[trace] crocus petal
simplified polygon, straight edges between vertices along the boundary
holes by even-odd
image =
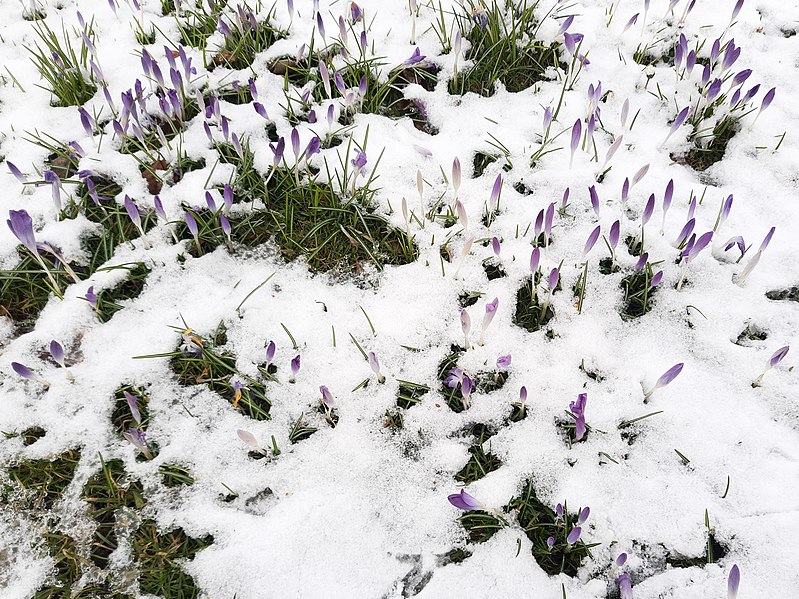
[[[12,362],[11,366],[15,373],[22,377],[27,379],[31,379],[35,376],[33,372],[26,366],[20,363],[16,362]]]
[[[573,528],[570,532],[567,537],[567,544],[571,545],[577,542],[581,535],[581,527],[578,526]]]
[[[678,363],[672,367],[661,376],[656,383],[656,387],[662,387],[667,385],[675,379],[679,375],[683,368],[684,364],[682,363]]]
[[[769,360],[769,367],[773,367],[780,363],[784,358],[787,354],[789,350],[789,345],[781,348],[774,353]]]
[[[728,579],[728,599],[736,599],[740,583],[740,571],[736,563],[731,568]]]

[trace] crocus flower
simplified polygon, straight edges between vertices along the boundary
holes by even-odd
[[[616,582],[618,586],[620,595],[620,599],[633,599],[632,588],[632,584],[631,579],[628,573],[622,573],[616,578]]]
[[[643,179],[648,172],[650,164],[646,164],[639,169],[633,177],[631,181],[630,188],[634,187],[635,185]]]
[[[611,251],[612,267],[615,263],[615,250],[618,244],[620,236],[620,221],[616,220],[611,226],[608,238],[608,244],[610,247]]]
[[[199,234],[198,224],[193,214],[189,211],[185,211],[184,218],[187,228],[192,235],[194,239],[198,254],[201,253],[201,247],[198,234]]]
[[[615,561],[616,567],[621,567],[626,563],[627,559],[627,554],[623,552],[623,553],[619,554]]]
[[[507,369],[511,365],[512,358],[511,354],[507,354],[509,355],[504,355],[499,357],[496,362],[498,369],[503,370]]]
[[[472,496],[462,489],[460,493],[448,495],[448,501],[455,507],[465,511],[482,509],[483,506]]]
[[[550,273],[548,279],[548,287],[551,294],[557,287],[559,280],[559,272],[558,268],[553,268]]]
[[[740,582],[740,571],[736,563],[731,568],[728,578],[728,599],[736,599],[738,594],[738,590]]]
[[[181,354],[185,357],[195,357],[201,354],[204,343],[201,338],[193,334],[192,329],[188,328],[182,332],[182,342],[180,348]]]
[[[42,384],[46,387],[49,387],[49,383],[43,379],[37,376],[31,369],[24,365],[20,363],[16,362],[11,362],[11,366],[15,373],[21,377],[27,379],[36,381]]]
[[[413,65],[422,61],[427,57],[424,55],[422,55],[420,50],[417,46],[412,55],[407,59],[404,62],[405,65]]]
[[[530,268],[533,278],[538,270],[540,261],[540,249],[537,247],[532,250],[530,260]]]
[[[333,408],[334,402],[334,398],[328,387],[324,385],[320,385],[319,389],[322,396],[321,401],[326,411],[328,411]]]
[[[21,183],[25,184],[27,181],[27,177],[21,172],[19,168],[12,163],[6,159],[6,164],[9,170],[14,177]]]
[[[469,315],[466,309],[462,309],[460,316],[461,325],[464,336],[465,342],[465,348],[469,349],[470,345],[469,340],[469,335],[471,328],[471,320]]]
[[[588,254],[591,250],[595,244],[600,234],[601,226],[597,225],[588,238],[585,244],[582,255],[581,259],[585,259]]]
[[[465,207],[460,200],[456,200],[455,207],[455,211],[457,215],[459,223],[465,232],[468,231],[469,219]]]
[[[772,368],[781,362],[787,354],[789,350],[789,346],[784,346],[776,351],[771,357],[767,363],[766,367],[762,374],[753,382],[752,386],[756,387],[760,385],[765,374]]]
[[[580,512],[578,516],[578,522],[580,525],[584,524],[587,520],[590,514],[590,508],[586,505]]]
[[[577,119],[574,124],[572,128],[571,139],[571,149],[570,168],[572,167],[575,153],[579,145],[580,140],[582,131],[582,127],[580,119]]]
[[[586,432],[586,426],[584,413],[587,401],[587,394],[583,393],[578,395],[578,399],[574,402],[570,402],[569,407],[575,421],[575,441],[580,441],[584,436]]]
[[[659,272],[655,273],[650,281],[650,289],[652,289],[656,287],[661,283],[663,276],[663,271],[657,271]]]
[[[237,432],[238,437],[247,445],[254,451],[266,455],[266,450],[261,447],[258,443],[254,435],[247,431],[240,429]]]
[[[589,189],[589,193],[591,205],[597,217],[599,217],[600,209],[600,203],[598,193],[594,184]]]
[[[371,368],[378,378],[378,382],[382,384],[385,383],[386,378],[383,374],[382,376],[379,363],[377,356],[374,352],[368,352],[368,361]]]
[[[775,231],[775,227],[772,227],[765,237],[758,251],[749,261],[735,282],[739,285],[743,285],[757,264],[758,264],[763,252],[769,244],[771,239],[773,236]]]
[[[474,388],[474,382],[468,375],[464,373],[462,379],[460,383],[461,389],[462,401],[464,409],[468,409],[470,407],[471,399],[471,393]]]
[[[674,380],[679,375],[683,368],[684,364],[682,363],[678,363],[665,372],[657,381],[655,385],[645,394],[644,401],[646,403],[655,391],[662,387],[664,387]]]
[[[562,504],[558,503],[555,510],[557,519],[558,518],[563,518],[564,514],[564,509]]]
[[[249,393],[247,387],[238,379],[234,378],[231,383],[231,387],[234,391],[234,395],[232,405],[234,409],[237,408],[241,400],[244,396],[245,392]]]
[[[301,357],[298,353],[291,361],[291,375],[289,379],[289,383],[296,383],[296,376],[300,369],[301,363]]]
[[[492,238],[491,242],[493,253],[494,251],[495,256],[499,257],[500,255],[501,250],[501,246],[499,238],[495,236],[495,237]]]
[[[266,362],[268,366],[273,361],[275,354],[276,346],[274,341],[269,341],[266,347]]]
[[[487,303],[485,308],[485,312],[481,327],[481,331],[479,339],[479,345],[484,345],[484,335],[487,329],[491,323],[495,315],[498,305],[498,298],[494,298],[492,302]]]
[[[138,406],[136,397],[127,391],[124,391],[123,393],[129,407],[132,416],[135,422],[139,425],[141,425],[142,421],[141,415]]]
[[[456,368],[458,367],[450,369],[446,378],[445,377],[444,383],[446,386],[453,389],[459,386],[463,380],[464,372],[462,368]]]
[[[464,244],[462,248],[458,265],[453,276],[457,277],[462,266],[466,258],[469,254],[472,246],[475,239],[475,235],[470,235],[465,239]]]
[[[567,543],[570,545],[577,543],[581,535],[581,528],[580,526],[572,528],[567,537]]]
[[[66,368],[64,352],[63,348],[60,343],[55,340],[52,340],[49,346],[50,354],[54,361],[62,368]]]
[[[550,550],[554,547],[555,543],[556,542],[554,537],[551,536],[547,538],[546,542],[547,546]]]
[[[358,151],[355,158],[350,161],[351,165],[353,166],[354,172],[354,178],[357,179],[357,177],[361,175],[363,169],[367,163],[367,156],[363,151]]]
[[[10,230],[27,249],[36,256],[38,256],[37,244],[33,230],[32,220],[29,214],[24,210],[14,211],[16,210],[9,210],[9,218],[6,222]]]
[[[502,175],[498,174],[495,180],[492,190],[490,198],[490,202],[491,210],[494,211],[498,210],[501,191],[503,182]]]
[[[153,457],[148,445],[145,432],[143,430],[135,428],[129,428],[128,430],[122,433],[123,437],[128,441],[145,456],[146,459],[151,460]]]

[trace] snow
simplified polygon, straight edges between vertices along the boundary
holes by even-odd
[[[402,229],[401,197],[418,216],[417,168],[424,174],[426,210],[441,196],[453,198],[444,176],[457,155],[465,169],[460,197],[477,240],[499,236],[506,277],[487,282],[481,263],[492,251],[476,241],[456,279],[455,263],[440,265],[439,248],[449,236],[457,256],[464,237],[438,223],[410,224],[421,254],[411,265],[367,270],[356,279],[310,272],[302,259],[286,264],[273,246],[230,253],[224,248],[182,264],[165,225],[147,234],[154,247],[146,251],[140,241],[119,246],[110,264],[143,261],[152,269],[144,293],[102,325],[82,298],[89,286],[110,288],[123,277],[115,270],[68,287],[63,302],[52,297],[31,332],[16,337],[10,324],[0,320],[0,431],[19,431],[37,424],[48,431],[44,439],[24,448],[19,438],[0,439],[0,464],[46,457],[79,445],[83,456],[64,500],[79,508],[80,487],[104,459],[118,458],[152,493],[148,509],[162,526],[179,525],[191,536],[214,535],[214,543],[185,566],[208,597],[403,597],[403,578],[418,564],[433,576],[416,597],[557,597],[600,598],[614,588],[610,563],[626,550],[636,599],[722,597],[732,563],[742,569],[741,598],[790,597],[797,583],[795,538],[799,531],[799,418],[794,353],[767,374],[760,388],[750,386],[776,348],[799,343],[799,310],[794,302],[767,300],[765,292],[798,284],[799,270],[793,228],[799,217],[797,181],[797,37],[782,36],[799,18],[799,2],[746,2],[731,33],[743,51],[737,67],[754,70],[748,83],[777,88],[776,100],[753,127],[748,115],[722,160],[701,174],[668,158],[689,148],[684,126],[660,149],[674,115],[696,95],[694,83],[676,82],[672,66],[658,65],[651,83],[631,57],[640,39],[676,37],[675,27],[659,33],[667,1],[653,0],[643,38],[640,23],[621,33],[642,2],[569,2],[559,14],[577,14],[572,30],[583,33],[591,62],[568,93],[552,130],[562,148],[530,167],[545,106],[557,104],[562,84],[552,80],[515,94],[451,96],[442,82],[432,93],[412,86],[407,95],[423,100],[438,136],[425,135],[407,120],[357,114],[351,136],[358,143],[368,134],[369,173],[379,153],[377,210]],[[543,503],[592,507],[584,541],[598,544],[576,578],[546,575],[534,562],[526,536],[515,523],[483,544],[468,544],[473,555],[461,563],[439,566],[435,557],[465,544],[465,534],[445,496],[459,490],[453,476],[468,460],[466,426],[477,421],[501,426],[488,443],[504,465],[467,488],[487,506],[502,507],[532,478]],[[0,153],[36,179],[47,153],[24,138],[34,130],[81,144],[89,153],[80,166],[111,174],[142,207],[152,205],[136,163],[106,138],[100,152],[84,133],[75,108],[53,108],[24,47],[36,39],[18,3],[0,4],[0,62],[23,84],[24,93],[8,79],[0,87]],[[267,382],[272,420],[253,422],[204,386],[179,386],[166,360],[132,358],[175,350],[182,321],[204,336],[224,320],[239,370],[255,377],[267,340],[276,340],[279,382]],[[620,282],[638,260],[619,245],[620,274],[600,275],[597,262],[608,254],[601,239],[591,253],[585,303],[579,315],[570,290],[581,272],[580,254],[590,230],[621,218],[623,239],[638,232],[643,205],[652,192],[658,201],[646,234],[647,250],[665,274],[650,313],[633,320],[622,319]],[[491,394],[474,393],[472,408],[456,415],[438,392],[437,368],[453,343],[462,343],[458,296],[467,290],[484,294],[468,311],[477,330],[487,301],[499,297],[499,309],[482,345],[471,348],[459,364],[470,372],[493,369],[498,355],[513,354],[507,384]],[[141,75],[131,8],[122,2],[116,16],[105,1],[43,2],[51,28],[76,25],[75,11],[94,16],[99,58],[115,99]],[[554,295],[553,339],[512,324],[516,291],[529,275],[531,221],[570,187],[570,217],[555,216],[552,245],[541,255],[544,273],[561,263],[562,291]],[[625,140],[598,190],[602,206],[597,220],[587,197],[598,167],[582,150],[568,169],[570,126],[586,112],[588,84],[600,81],[610,94],[601,105],[604,128]],[[704,198],[696,211],[698,235],[713,228],[721,200],[734,193],[734,207],[713,245],[740,234],[754,247],[739,265],[715,259],[708,249],[688,265],[686,287],[674,289],[682,274],[672,242],[682,227],[691,194]],[[0,583],[3,598],[28,598],[48,579],[50,559],[30,548],[31,523],[0,504],[0,545],[13,547]],[[69,258],[79,254],[78,236],[92,224],[82,218],[59,222],[47,186],[26,194],[4,166],[0,170],[0,214],[23,207],[33,215],[38,238],[56,243]],[[281,136],[290,134],[280,79],[266,70],[268,58],[295,53],[313,32],[311,0],[297,0],[290,34],[253,63],[259,95]],[[125,383],[146,388],[150,398],[148,436],[161,450],[153,462],[141,461],[110,424],[114,391]],[[220,163],[206,185],[214,159],[198,116],[185,134],[185,148],[209,164],[160,194],[169,217],[181,218],[180,203],[203,204],[204,189],[227,181],[232,169]],[[412,54],[407,3],[363,0],[375,53],[394,66]],[[697,2],[681,32],[711,42],[727,24],[734,2]],[[272,162],[262,121],[249,106],[222,105],[234,132],[249,136],[262,172]],[[669,551],[690,556],[705,555],[705,512],[728,553],[719,563],[690,569],[652,566]],[[382,426],[386,409],[394,408],[399,379],[428,385],[433,390],[405,413],[405,428],[394,435]],[[569,449],[555,423],[581,391],[588,393],[586,420],[596,431]],[[447,79],[453,66],[429,26],[437,14],[423,5],[417,25],[418,45]],[[471,179],[472,154],[491,150],[489,134],[508,147],[513,170],[504,173],[501,159]],[[167,491],[159,486],[158,466],[178,462],[192,472],[195,485]],[[248,430],[267,448],[273,435],[283,454],[272,460],[251,460],[236,430]],[[777,233],[745,286],[732,281],[773,225]],[[480,219],[497,174],[504,175],[500,215],[488,230]],[[40,356],[52,338],[63,343],[75,382]],[[331,429],[317,412],[320,385],[331,387],[340,421]],[[143,18],[175,37],[174,17],[160,17],[160,1],[143,2]],[[519,423],[502,424],[523,384],[529,392],[529,416]],[[192,51],[199,78],[213,86],[251,74],[202,70],[202,55]],[[290,425],[302,412],[319,431],[295,446],[288,443]],[[683,373],[644,405],[642,396],[669,367],[684,361]],[[650,172],[631,191],[625,216],[618,201],[622,182],[648,163]],[[379,357],[387,382],[380,386],[349,335]],[[16,239],[4,227],[0,235],[0,262],[7,268],[16,263]],[[11,361],[25,363],[51,382],[49,391],[12,373]],[[663,189],[671,178],[676,188],[664,236],[659,235]],[[329,36],[349,3],[321,1]],[[637,424],[634,444],[620,437],[619,422],[662,410]],[[769,333],[765,341],[733,343],[749,322]],[[311,160],[336,166],[347,142]],[[303,362],[296,384],[287,384],[288,363],[299,352]],[[595,135],[600,161],[613,139],[599,128]],[[551,41],[559,24],[548,17],[538,35]],[[631,102],[626,129],[618,121],[625,98]],[[277,3],[277,22],[289,24],[285,3]],[[162,34],[150,52],[163,63]],[[581,363],[604,378],[594,381],[579,369]],[[512,188],[519,181],[533,191],[523,196]],[[226,485],[240,496],[225,504]],[[281,324],[291,332],[300,348],[295,351]],[[548,0],[536,10],[543,17],[554,1]],[[657,81],[667,99],[650,93]],[[100,91],[88,106],[105,105]],[[269,282],[238,306],[269,275]]]

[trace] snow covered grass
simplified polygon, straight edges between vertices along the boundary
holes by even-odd
[[[789,597],[798,583],[792,539],[799,531],[796,378],[790,346],[796,343],[799,266],[789,229],[797,218],[795,126],[796,5],[682,0],[421,0],[344,2],[321,0],[33,0],[0,3],[0,208],[7,217],[0,250],[0,596],[19,599],[115,598],[409,597],[686,598]]]

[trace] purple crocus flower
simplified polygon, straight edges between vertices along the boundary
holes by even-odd
[[[584,436],[586,432],[586,426],[584,413],[587,401],[587,394],[583,393],[578,395],[577,401],[569,403],[570,410],[574,417],[575,423],[575,441],[580,441]]]
[[[334,403],[334,398],[328,387],[324,385],[320,385],[319,389],[322,395],[321,401],[325,408],[325,409],[329,411],[333,407]]]
[[[555,510],[557,519],[558,518],[563,518],[564,516],[564,509],[562,504],[558,503]]]
[[[651,194],[645,206],[642,216],[642,227],[646,225],[650,219],[654,210],[655,200],[655,195]]]
[[[320,152],[321,150],[321,140],[318,136],[314,136],[309,142],[306,147],[304,155],[306,160],[311,156]]]
[[[136,397],[127,391],[124,391],[123,393],[129,407],[132,416],[135,422],[139,425],[141,425],[142,421],[141,415],[138,406]]]
[[[462,489],[460,493],[448,495],[448,500],[454,507],[465,511],[482,509],[482,505],[472,496]]]
[[[60,343],[53,339],[50,343],[49,348],[50,354],[54,361],[62,368],[66,368],[64,352],[63,348]]]
[[[223,213],[220,217],[220,226],[222,230],[226,237],[227,241],[228,248],[231,249],[232,244],[231,237],[232,228],[229,219]]]
[[[616,578],[616,582],[618,586],[620,595],[620,599],[633,599],[632,586],[631,578],[628,573],[622,573]]]
[[[540,259],[540,249],[537,247],[532,250],[530,261],[530,268],[531,272],[535,277],[535,273],[538,271]]]
[[[43,173],[43,178],[45,182],[51,185],[52,196],[55,206],[59,211],[61,208],[61,181],[58,175],[53,170],[48,170]]]
[[[740,571],[736,563],[731,568],[728,578],[728,599],[737,599],[738,591],[740,583]]]
[[[763,373],[756,379],[752,385],[754,388],[760,385],[765,374],[772,368],[779,364],[784,358],[787,354],[789,350],[789,346],[784,346],[776,351],[770,358]]]
[[[85,294],[84,299],[92,306],[95,310],[97,306],[97,296],[94,290],[94,286],[90,286]]]
[[[464,409],[468,409],[470,405],[471,401],[471,393],[474,388],[474,382],[468,375],[464,373],[460,382],[461,389],[462,401]]]
[[[151,460],[153,457],[148,445],[145,432],[143,430],[135,428],[129,428],[128,430],[122,433],[123,437],[128,441],[145,456],[146,459]]]
[[[678,247],[682,246],[691,234],[693,231],[695,224],[695,219],[691,217],[686,223],[677,238],[674,244],[677,248]]]
[[[416,47],[414,53],[403,63],[406,65],[411,65],[416,64],[424,60],[426,56],[421,54],[419,47]]]
[[[570,168],[572,167],[575,153],[579,145],[580,140],[582,131],[582,125],[580,119],[577,119],[574,124],[572,128],[571,139],[571,149]]]
[[[20,363],[16,362],[12,362],[11,366],[15,373],[23,378],[28,379],[36,379],[35,375],[31,369],[24,365]]]
[[[683,363],[678,363],[665,372],[657,381],[655,385],[651,390],[647,392],[644,398],[644,402],[646,403],[655,391],[662,387],[666,386],[678,376],[682,370],[684,365]]]
[[[469,335],[471,328],[471,320],[469,315],[466,309],[462,309],[460,314],[460,318],[462,330],[465,338],[465,348],[468,349],[470,345],[469,342]]]
[[[499,301],[498,298],[494,298],[494,300],[486,304],[485,311],[481,327],[481,331],[479,339],[479,345],[484,345],[484,335],[487,329],[491,323],[496,313]]]
[[[627,559],[627,554],[623,552],[623,553],[619,554],[615,561],[616,567],[621,567],[626,563]]]
[[[21,172],[19,168],[12,163],[6,159],[6,164],[9,170],[14,177],[21,183],[25,184],[27,181],[27,177]]]
[[[37,244],[33,230],[32,220],[29,214],[24,210],[9,210],[9,218],[6,222],[10,230],[20,242],[23,245],[33,254],[38,256]]]
[[[271,363],[274,358],[276,350],[276,346],[275,342],[270,340],[266,347],[266,361],[267,365]]]
[[[503,370],[507,369],[511,364],[512,358],[511,354],[499,356],[496,362],[498,369]]]
[[[706,95],[709,102],[712,102],[719,94],[721,89],[722,83],[721,79],[716,78],[711,84],[707,91]]]
[[[595,186],[593,184],[589,189],[589,193],[591,205],[597,217],[599,217],[600,211],[600,203],[598,193]]]
[[[620,236],[620,221],[616,220],[611,226],[608,240],[611,251],[615,259],[615,250],[618,244]]]
[[[567,537],[567,544],[572,545],[578,542],[581,535],[581,527],[578,526],[573,528],[569,533]]]
[[[554,547],[555,543],[556,542],[554,537],[551,536],[547,538],[546,542],[547,546],[550,550]]]
[[[378,378],[378,382],[382,384],[385,383],[386,377],[382,375],[378,359],[374,352],[368,352],[368,361],[371,368]]]
[[[291,377],[289,378],[289,382],[292,383],[296,382],[296,376],[300,369],[301,365],[301,357],[299,353],[292,359],[290,364],[291,370]]]
[[[644,268],[648,261],[648,253],[644,252],[646,253],[641,254],[634,268],[635,272],[640,272]]]
[[[184,217],[188,230],[196,240],[198,235],[199,230],[197,221],[191,212],[185,211]]]
[[[582,259],[584,259],[592,249],[599,237],[601,228],[598,224],[587,239],[583,251],[582,255]]]
[[[491,194],[490,199],[490,203],[492,210],[497,210],[499,206],[499,201],[503,182],[502,175],[498,174],[493,185]]]
[[[499,257],[500,255],[501,250],[501,246],[499,238],[495,236],[495,237],[492,238],[491,242],[493,253],[494,251],[495,256]]]
[[[663,271],[657,271],[659,272],[655,273],[650,281],[650,289],[652,289],[656,287],[661,283],[663,276]]]
[[[584,524],[587,520],[590,514],[590,508],[586,505],[580,512],[578,516],[578,522],[580,525]]]
[[[548,287],[551,294],[555,290],[558,284],[559,280],[559,272],[558,268],[553,268],[550,273],[548,279]]]

